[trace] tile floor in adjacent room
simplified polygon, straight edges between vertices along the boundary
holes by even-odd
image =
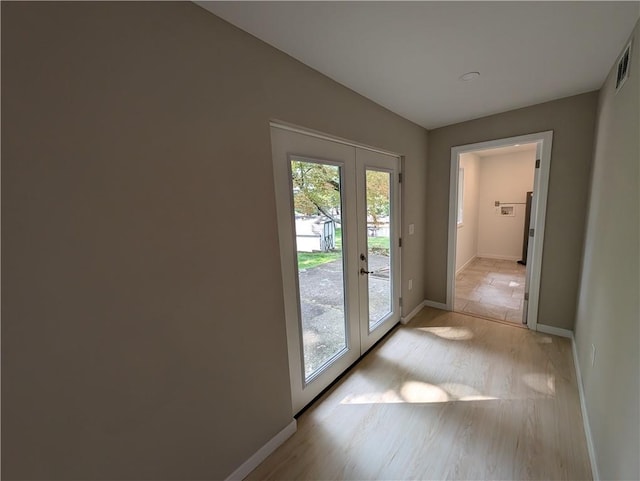
[[[456,276],[454,311],[461,312],[488,318],[518,323],[522,323],[526,267],[514,261],[484,258],[476,258]]]

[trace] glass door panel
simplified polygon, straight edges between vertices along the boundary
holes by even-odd
[[[369,329],[371,330],[392,312],[391,259],[390,239],[391,235],[391,174],[387,172],[369,169],[367,167],[365,180],[366,198],[367,234],[368,286],[368,311]]]
[[[297,413],[328,386],[361,355],[360,330],[359,277],[357,219],[355,148],[272,125],[271,132],[275,194],[283,287],[284,313],[293,413]]]
[[[362,352],[366,351],[400,320],[400,268],[399,207],[400,191],[399,174],[400,162],[398,157],[363,149],[356,148],[356,173],[358,197],[358,221],[360,274],[359,278],[360,332],[360,343]]]
[[[342,231],[341,227],[342,199],[341,167],[334,165],[294,158],[291,162],[291,177],[297,261],[298,291],[305,382],[310,379],[347,348],[347,339],[345,297],[345,266],[342,248]]]

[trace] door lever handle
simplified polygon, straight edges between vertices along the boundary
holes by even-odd
[[[370,274],[374,272],[372,271],[368,271],[363,268],[360,269],[360,274],[363,275]]]

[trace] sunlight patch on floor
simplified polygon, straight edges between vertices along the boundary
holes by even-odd
[[[358,394],[351,394],[343,398],[340,404],[399,404],[403,403],[418,404],[495,400],[511,400],[522,399],[523,395],[517,396],[497,397],[484,394],[469,385],[457,383],[443,383],[438,385],[419,381],[405,381],[399,388],[382,391],[375,391]],[[555,397],[556,392],[555,375],[540,373],[530,373],[522,376],[522,381],[534,394],[533,398],[542,397]],[[531,398],[530,394],[523,397]]]
[[[473,388],[465,385],[452,383],[446,383],[441,386],[418,381],[406,381],[397,391],[392,389],[381,392],[373,392],[346,396],[341,402],[341,404],[378,404],[415,403],[425,404],[432,403],[440,403],[464,401],[495,400],[500,399],[496,397],[483,395]]]
[[[474,335],[470,328],[462,327],[458,327],[445,326],[441,327],[428,327],[414,328],[417,330],[429,333],[437,336],[444,339],[451,340],[468,340],[473,339]]]
[[[411,403],[433,403],[446,402],[452,400],[449,394],[443,389],[436,385],[417,381],[409,381],[404,383],[400,390],[400,394],[405,401]]]
[[[523,380],[527,386],[541,394],[548,396],[555,396],[556,391],[555,382],[555,376],[546,374],[538,373],[531,373],[523,375]]]

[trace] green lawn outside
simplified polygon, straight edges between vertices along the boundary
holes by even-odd
[[[368,237],[367,242],[370,249],[372,248],[385,249],[388,251],[390,246],[390,242],[389,237]]]
[[[298,266],[298,270],[310,269],[326,263],[341,259],[342,255],[342,237],[341,228],[336,228],[336,249],[331,252],[297,252]],[[388,255],[389,251],[389,237],[368,237],[368,244],[369,250],[377,254]]]
[[[331,252],[297,252],[298,264],[298,269],[300,270],[313,268],[323,264],[337,260],[341,258],[341,251],[335,251]]]

